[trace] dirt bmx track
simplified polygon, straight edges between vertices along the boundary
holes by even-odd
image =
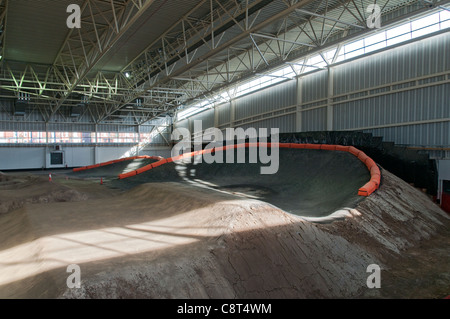
[[[167,164],[129,179],[119,180],[114,177],[136,164],[138,160],[118,166],[102,167],[103,172],[55,174],[51,183],[46,176],[24,174],[2,175],[0,200],[4,203],[14,194],[14,203],[0,217],[0,297],[5,298],[339,298],[442,298],[449,295],[449,235],[450,218],[423,193],[383,169],[381,187],[369,197],[357,196],[358,190],[371,176],[362,162],[348,154],[318,150],[287,150],[280,150],[280,169],[277,176],[262,176],[258,174],[261,164]],[[366,287],[367,267],[371,264],[379,264],[382,270],[382,288],[373,290]],[[82,288],[67,289],[67,267],[70,263],[81,266]],[[98,177],[107,173],[105,185],[100,185]],[[338,218],[321,220],[337,211]]]

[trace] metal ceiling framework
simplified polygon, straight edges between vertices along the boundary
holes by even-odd
[[[70,30],[52,65],[42,65],[6,59],[0,60],[0,98],[14,100],[23,95],[27,96],[32,110],[41,112],[44,121],[49,122],[55,114],[68,117],[66,109],[79,105],[83,105],[83,113],[89,113],[95,123],[123,123],[131,121],[137,125],[173,114],[180,106],[189,105],[200,99],[210,98],[216,93],[246,79],[314,52],[321,54],[330,46],[374,30],[367,27],[367,6],[374,1],[354,0],[227,0],[201,0],[176,23],[167,27],[165,32],[151,42],[118,72],[103,71],[99,62],[104,56],[112,52],[120,39],[129,35],[129,31],[157,0],[86,0],[82,6],[81,28]],[[384,26],[410,16],[449,2],[447,1],[374,0],[382,8]],[[0,53],[2,57],[7,41],[8,0],[0,0]],[[386,19],[388,13],[396,11],[395,18]]]

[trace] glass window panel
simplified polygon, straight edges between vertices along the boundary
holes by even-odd
[[[344,48],[344,52],[347,53],[357,50],[364,47],[364,43],[363,39],[356,41],[345,45]]]
[[[370,46],[374,44],[383,43],[385,43],[386,37],[386,33],[384,30],[383,32],[377,33],[371,36],[364,39],[365,47]]]
[[[366,47],[365,49],[365,53],[367,53],[384,48],[386,47],[386,42],[379,42]]]
[[[412,32],[412,37],[414,38],[426,35],[440,30],[440,26],[437,24],[420,29],[416,30]]]
[[[361,48],[361,49],[347,53],[345,55],[345,59],[349,59],[360,55],[364,54],[364,48]]]
[[[401,36],[407,34],[411,32],[411,25],[410,23],[406,23],[397,27],[395,27],[386,31],[386,35],[387,39],[389,39]]]
[[[450,19],[447,20],[442,22],[441,21],[440,26],[441,30],[448,28],[450,28]]]
[[[393,45],[407,41],[411,39],[411,33],[408,33],[406,34],[392,38],[388,39],[387,42],[387,46],[389,46]]]
[[[421,29],[427,26],[434,25],[432,24],[436,24],[439,22],[440,16],[439,12],[436,13],[411,22],[412,29],[413,31],[416,30]]]

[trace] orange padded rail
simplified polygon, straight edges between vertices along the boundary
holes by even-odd
[[[347,152],[355,156],[363,163],[364,163],[370,172],[371,180],[358,190],[358,195],[363,196],[368,196],[370,195],[379,188],[381,181],[381,173],[376,163],[362,151],[352,146],[333,145],[321,144],[308,144],[286,143],[245,143],[243,144],[231,145],[223,146],[212,149],[207,149],[184,154],[166,159],[162,159],[157,162],[151,164],[129,173],[119,175],[119,179],[122,179],[134,176],[165,164],[200,155],[207,153],[225,151],[231,149],[255,147],[265,147],[270,148],[274,147],[296,149],[307,149],[333,151],[340,151]]]
[[[125,161],[139,159],[152,159],[157,160],[159,161],[163,159],[162,157],[158,156],[159,157],[153,156],[149,156],[146,155],[142,156],[138,156],[123,158],[106,162],[94,165],[91,165],[83,167],[78,168],[74,168],[73,171],[76,172],[92,169],[109,165]]]

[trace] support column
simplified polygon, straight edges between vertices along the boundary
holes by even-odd
[[[297,77],[296,98],[296,106],[297,104],[296,111],[296,132],[302,132],[302,84],[303,80],[301,77]]]
[[[334,129],[334,124],[333,126],[334,118],[334,107],[333,103],[334,89],[334,85],[333,81],[334,69],[330,67],[328,67],[328,81],[327,102],[327,131],[333,131]]]

